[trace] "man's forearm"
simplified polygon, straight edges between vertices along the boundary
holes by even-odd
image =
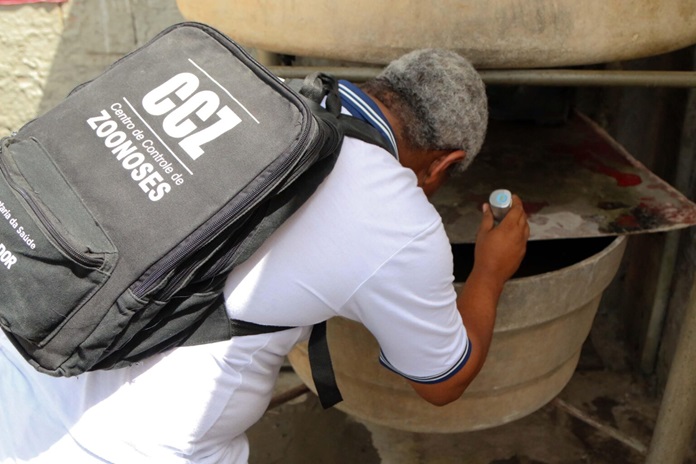
[[[493,334],[497,310],[497,306],[505,281],[501,281],[475,266],[470,275],[464,284],[457,299],[457,306],[471,342],[471,354],[468,364],[471,364],[471,380],[481,370],[489,349]]]
[[[463,286],[457,299],[457,306],[471,343],[471,351],[468,361],[454,376],[443,382],[431,385],[427,385],[412,383],[415,390],[426,400],[437,405],[443,405],[458,399],[480,371],[488,354],[493,335],[498,303],[506,281],[514,275],[524,256],[529,233],[527,218],[519,198],[513,194],[513,204],[505,219],[496,227],[488,204],[484,205],[482,222],[477,237],[474,268]]]

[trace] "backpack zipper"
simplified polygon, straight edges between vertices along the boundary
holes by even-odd
[[[306,150],[298,149],[293,150],[292,155],[284,160],[283,164],[262,184],[252,190],[243,201],[227,212],[207,228],[187,246],[179,248],[176,252],[165,257],[151,274],[138,286],[132,290],[135,297],[142,298],[153,288],[159,284],[160,279],[170,273],[186,257],[223,231],[231,219],[253,207],[258,197],[258,193],[265,190],[270,186],[274,188],[280,182],[276,182],[280,176],[292,162],[299,162],[294,156],[300,151],[314,151],[319,143],[316,138]],[[301,147],[305,145],[310,131],[304,131],[297,146]]]

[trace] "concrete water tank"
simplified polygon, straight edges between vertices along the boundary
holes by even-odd
[[[477,430],[504,424],[532,413],[553,399],[569,381],[577,365],[583,344],[588,335],[603,292],[615,275],[624,252],[626,237],[603,238],[581,239],[573,245],[577,254],[587,256],[574,264],[552,269],[556,253],[549,250],[546,243],[528,252],[529,262],[544,265],[549,271],[530,275],[510,280],[505,286],[499,305],[492,344],[486,361],[481,371],[460,399],[444,407],[432,406],[421,399],[403,379],[385,369],[378,363],[379,347],[370,333],[361,324],[341,318],[333,318],[328,323],[328,338],[337,380],[344,399],[336,408],[363,420],[397,429],[415,432],[448,433]],[[292,366],[304,383],[314,390],[305,343],[297,346],[288,356]],[[459,253],[455,249],[455,268],[458,260],[467,260],[467,251]]]
[[[438,47],[453,49],[465,55],[479,68],[557,67],[622,60],[664,53],[696,43],[696,3],[692,0],[582,0],[538,0],[534,1],[494,0],[442,0],[430,1],[408,0],[375,1],[367,0],[299,0],[291,2],[269,2],[261,0],[177,0],[178,7],[186,19],[204,22],[218,28],[243,45],[277,53],[377,64],[384,64],[406,52],[417,48]]]
[[[483,368],[460,399],[442,408],[431,406],[417,396],[406,381],[380,365],[378,344],[364,326],[338,317],[328,322],[328,338],[338,383],[345,400],[336,407],[365,421],[408,431],[437,433],[470,431],[501,425],[533,412],[552,400],[571,379],[603,294],[617,272],[628,239],[623,234],[669,230],[696,223],[696,206],[636,161],[627,152],[589,119],[576,113],[561,125],[535,125],[523,122],[491,123],[486,141],[474,164],[461,176],[453,176],[431,199],[443,218],[444,227],[452,244],[455,283],[465,281],[473,265],[474,243],[481,215],[479,207],[494,187],[504,186],[521,195],[529,217],[531,237],[523,264],[512,280],[506,283],[499,304],[491,348]],[[306,345],[300,345],[288,356],[294,369],[306,384],[313,388]]]

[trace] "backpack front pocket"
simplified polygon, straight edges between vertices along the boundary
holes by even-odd
[[[0,163],[0,324],[4,330],[38,347],[48,342],[55,331],[75,313],[108,278],[117,258],[116,249],[92,215],[68,183],[37,140],[14,141],[9,138],[2,140]]]

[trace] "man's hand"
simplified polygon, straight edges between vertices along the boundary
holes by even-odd
[[[471,354],[467,362],[460,371],[446,381],[434,384],[410,383],[419,395],[432,404],[443,405],[458,399],[480,370],[486,358],[492,338],[498,300],[506,282],[517,270],[525,254],[527,241],[529,236],[529,228],[526,216],[520,198],[513,194],[512,207],[503,220],[496,227],[489,204],[484,205],[484,213],[477,237],[474,266],[457,299],[457,306],[460,313],[471,344]]]
[[[525,254],[527,241],[529,237],[529,227],[526,214],[521,201],[517,195],[513,195],[511,208],[503,220],[495,227],[494,218],[489,205],[484,203],[483,210],[483,218],[477,235],[475,253],[475,267],[477,271],[487,274],[489,278],[498,280],[502,286],[517,270]]]

